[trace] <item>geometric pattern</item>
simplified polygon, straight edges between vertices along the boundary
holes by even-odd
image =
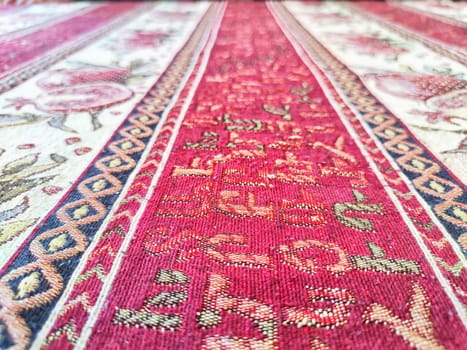
[[[88,246],[122,188],[122,183],[130,174],[138,162],[174,93],[182,80],[191,60],[191,56],[198,45],[206,25],[204,20],[193,35],[192,41],[177,56],[169,68],[130,115],[93,164],[81,178],[74,189],[70,191],[65,202],[48,218],[34,234],[18,256],[12,261],[0,280],[0,297],[3,303],[0,315],[8,329],[15,323],[12,342],[24,348],[30,341],[31,333],[48,315],[43,311],[39,317],[35,316],[34,321],[27,315],[36,313],[38,309],[43,310],[51,309],[64,288],[78,262],[79,258]]]
[[[144,199],[149,189],[150,183],[158,168],[164,151],[172,135],[180,108],[181,101],[187,96],[182,92],[179,99],[163,122],[146,160],[142,163],[134,181],[128,189],[125,198],[121,200],[104,232],[98,239],[90,254],[91,258],[86,264],[73,286],[73,290],[64,307],[65,312],[61,314],[56,323],[61,324],[49,332],[46,343],[56,345],[54,342],[60,339],[60,347],[66,344],[63,338],[54,336],[61,329],[73,323],[76,337],[80,335],[83,321],[89,317],[97,297],[101,291],[104,284],[112,267],[112,263],[131,226],[132,220],[138,210],[144,203]],[[200,22],[199,29],[193,33],[192,39],[187,45],[186,50],[173,64],[175,72],[177,66],[182,66],[185,71],[187,65],[191,60],[190,54],[197,47],[201,36],[206,27],[208,19],[212,16],[213,8],[207,12],[204,19]],[[193,83],[192,76],[185,84],[185,89]],[[81,303],[76,300],[86,300],[86,308],[81,308]],[[177,279],[177,274],[171,278]],[[194,67],[195,72],[199,64]],[[74,319],[80,319],[79,323]]]
[[[4,146],[0,178],[13,179],[0,209],[8,221],[27,209],[34,214],[31,234],[10,223],[0,226],[0,238],[18,235],[5,243],[9,255],[0,271],[0,349],[124,349],[128,348],[173,349],[323,349],[457,349],[465,343],[467,292],[467,189],[451,159],[439,156],[460,138],[437,150],[440,140],[427,140],[415,126],[426,126],[428,134],[441,125],[449,127],[446,136],[462,127],[465,91],[462,4],[314,3],[239,3],[180,6],[174,3],[130,4],[116,16],[108,15],[118,7],[111,4],[88,5],[82,13],[56,16],[57,22],[21,25],[18,31],[0,26],[0,55],[3,29],[6,38],[43,36],[44,40],[17,47],[21,58],[3,57],[17,65],[0,78],[0,93],[36,95],[37,105],[69,105],[69,111],[54,112],[30,126],[32,142],[17,146],[18,153],[35,148],[37,140],[47,143],[48,135],[35,135],[75,113],[76,117],[52,132],[64,147],[104,134],[96,129],[111,130],[95,150],[82,168],[72,169],[92,147],[68,148],[66,155],[50,154],[53,164],[37,165],[40,153],[20,158]],[[417,57],[424,69],[431,69],[435,79],[410,79],[396,70]],[[49,172],[64,163],[70,170],[68,185]],[[95,118],[94,130],[79,127],[79,116],[96,118],[101,111],[102,126]],[[116,54],[111,68],[102,68],[100,53]],[[108,41],[93,42],[125,24],[125,30]],[[86,46],[86,63],[74,61],[71,55]],[[55,72],[48,79],[27,81],[47,69]],[[50,199],[53,208],[35,208],[38,198]],[[112,109],[116,92],[130,97]],[[410,113],[412,105],[440,112]],[[63,40],[52,37],[53,28],[63,28]],[[29,126],[6,123],[0,127],[21,129]],[[69,57],[64,69],[51,66]],[[28,91],[48,84],[39,95]],[[11,10],[0,6],[0,20]],[[443,64],[427,62],[438,54]],[[464,155],[465,139],[455,151]],[[153,12],[163,19],[154,26]],[[159,77],[151,86],[147,83],[155,73]],[[7,122],[15,116],[0,113]],[[190,30],[178,32],[182,22]],[[396,108],[405,99],[408,106]],[[387,80],[374,78],[384,73]]]
[[[437,160],[432,158],[424,146],[417,142],[409,131],[377,100],[364,90],[364,86],[358,77],[332,56],[320,43],[301,27],[297,23],[297,28],[305,38],[304,44],[309,45],[310,54],[317,56],[320,61],[327,65],[334,78],[346,95],[360,112],[365,120],[405,174],[411,181],[420,194],[432,208],[437,217],[441,220],[454,239],[458,240],[460,236],[467,228],[467,208],[466,204],[467,196],[464,185],[450,175]],[[288,14],[289,19],[292,23],[296,20]],[[286,11],[284,7],[281,11]]]

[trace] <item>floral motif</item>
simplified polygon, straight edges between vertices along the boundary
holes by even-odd
[[[159,31],[135,31],[126,41],[126,46],[129,48],[150,48],[154,47],[158,45],[171,36],[167,33]]]
[[[89,112],[94,130],[102,126],[98,119],[99,112],[108,107],[129,100],[133,95],[133,91],[123,85],[124,81],[132,75],[130,70],[117,67],[84,67],[84,68],[56,70],[47,73],[45,77],[37,81],[36,85],[41,88],[43,92],[35,98],[16,98],[10,100],[17,110],[30,103],[39,111],[46,113],[50,119],[49,125],[65,131],[73,132],[75,131],[65,125],[66,119],[71,112]],[[38,116],[30,118],[33,122]]]
[[[352,34],[338,33],[340,34],[332,34],[330,33],[326,35],[331,39],[338,43],[341,43],[345,45],[350,45],[357,50],[360,54],[369,55],[391,55],[395,57],[407,51],[405,48],[401,47],[399,43],[389,39],[385,38],[380,38],[374,35]]]
[[[460,126],[462,121],[467,121],[466,115],[467,105],[467,81],[447,76],[441,76],[421,74],[395,73],[389,73],[385,74],[375,73],[366,74],[366,78],[375,80],[377,87],[381,90],[394,96],[421,101],[429,108],[433,111],[429,111],[411,110],[412,114],[425,116],[430,123],[435,123],[442,121],[455,125]]]
[[[57,154],[51,154],[50,156],[52,163],[41,165],[37,165],[39,154],[37,153],[19,158],[6,164],[0,171],[0,205],[7,203],[19,196],[40,185],[51,181],[57,175],[46,175],[37,177],[36,175],[45,172],[58,166],[66,161],[66,158]],[[20,204],[14,205],[6,210],[0,211],[0,221],[2,224],[0,227],[0,246],[23,232],[28,227],[34,224],[37,219],[25,219],[13,222],[11,221],[19,215],[24,213],[29,207],[29,198],[25,195]]]

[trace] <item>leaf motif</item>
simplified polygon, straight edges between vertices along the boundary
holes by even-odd
[[[40,178],[28,180],[20,180],[3,184],[0,180],[0,204],[1,204],[23,193],[24,193],[37,186],[52,180],[56,176],[49,176]]]
[[[309,92],[313,90],[312,88],[311,90],[308,84],[304,82],[305,83],[302,83],[300,87],[295,87],[291,88],[290,92],[296,95],[301,96],[303,96],[301,97],[307,96]]]
[[[178,284],[183,285],[188,283],[189,281],[189,277],[184,274],[183,272],[175,270],[160,270],[155,280],[156,284],[160,283],[161,284]]]
[[[10,114],[0,114],[0,128],[5,127],[9,127],[9,126],[26,124],[34,122],[38,120],[39,118],[38,116],[31,114],[12,115]]]
[[[170,292],[164,292],[160,293],[153,297],[148,300],[145,306],[148,307],[153,306],[162,307],[160,306],[172,307],[176,306],[182,303],[187,300],[187,295],[186,291],[174,291]]]
[[[434,329],[431,317],[432,313],[430,308],[431,304],[429,299],[423,287],[415,281],[412,286],[412,294],[408,302],[410,318],[403,319],[398,316],[390,309],[383,305],[375,303],[371,304],[364,312],[363,318],[367,323],[372,322],[378,324],[382,324],[401,337],[415,348],[419,350],[440,350],[445,349],[438,342],[434,335]]]
[[[19,284],[17,289],[17,293],[15,297],[15,299],[20,299],[35,291],[39,287],[40,283],[40,276],[39,272],[35,271],[27,276],[28,277],[23,278]]]
[[[4,222],[10,220],[23,213],[29,208],[29,201],[28,197],[24,197],[21,203],[17,205],[10,209],[0,212],[0,222]]]
[[[202,311],[197,314],[197,320],[199,325],[203,328],[207,328],[215,326],[220,323],[222,319],[218,312],[211,310],[207,309]]]
[[[435,259],[439,264],[441,266],[447,271],[451,272],[454,276],[459,277],[461,274],[463,270],[467,268],[462,261],[460,261],[453,265],[450,265],[445,261],[439,258],[435,258]]]
[[[364,202],[366,199],[365,195],[359,191],[358,190],[354,190],[352,191],[354,196],[354,197],[357,202]]]
[[[382,248],[374,243],[367,241],[367,245],[373,257],[381,258],[385,256],[386,254],[386,253],[383,248]]]
[[[59,163],[64,163],[67,159],[68,158],[59,155],[55,153],[51,153],[53,154],[50,154],[50,157],[54,162]]]
[[[0,226],[0,247],[7,242],[18,236],[24,232],[27,228],[32,226],[37,222],[38,218],[33,219],[16,221],[8,223],[4,225]]]
[[[37,162],[39,153],[35,153],[18,159],[6,164],[2,172],[5,174],[13,174],[18,173],[23,170],[31,166]]]
[[[284,109],[276,107],[270,105],[264,104],[263,107],[264,110],[269,113],[276,115],[282,115],[280,116],[287,114],[287,113],[289,109],[285,108]]]

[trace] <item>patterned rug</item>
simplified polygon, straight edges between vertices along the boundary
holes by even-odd
[[[72,3],[0,8],[0,349],[161,349],[263,350],[273,349],[463,349],[467,341],[467,233],[466,174],[467,90],[467,4],[429,1],[425,2],[248,2]]]

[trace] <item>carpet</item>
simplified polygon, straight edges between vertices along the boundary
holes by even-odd
[[[467,283],[466,260],[467,244],[466,163],[467,96],[466,39],[467,8],[463,2],[291,2],[141,2],[48,4],[0,7],[0,308],[0,349],[315,349],[462,349],[467,341]]]

